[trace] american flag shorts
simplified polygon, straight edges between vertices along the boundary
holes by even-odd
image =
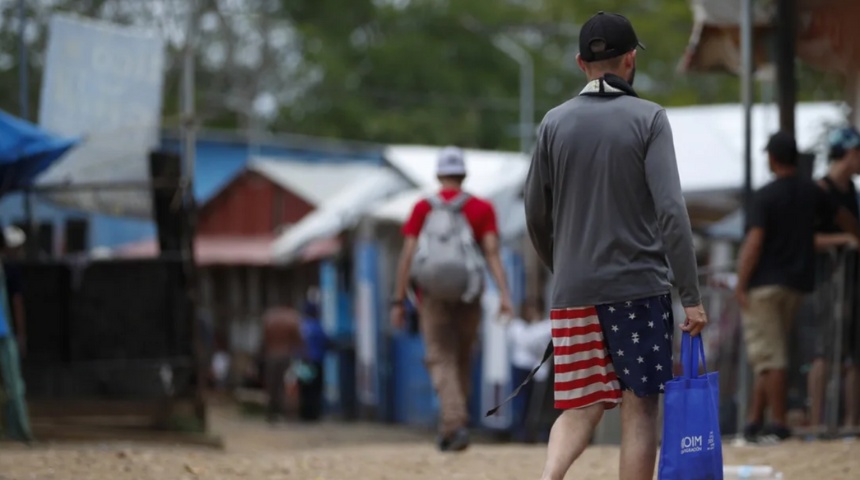
[[[555,374],[555,407],[560,410],[583,408],[600,402],[610,409],[620,403],[623,390],[629,390],[641,397],[661,393],[666,382],[672,379],[672,354],[673,320],[671,296],[667,294],[647,298],[589,307],[555,309],[551,311]]]

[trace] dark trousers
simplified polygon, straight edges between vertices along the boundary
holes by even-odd
[[[268,355],[266,358],[265,371],[265,377],[266,389],[269,397],[267,413],[270,420],[274,420],[277,416],[286,414],[285,375],[290,365],[290,357],[286,355]]]
[[[324,399],[324,387],[323,362],[306,362],[313,370],[315,374],[310,379],[299,381],[299,415],[302,420],[309,421],[314,421],[319,420],[322,415]]]

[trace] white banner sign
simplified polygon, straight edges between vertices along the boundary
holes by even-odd
[[[85,137],[83,143],[39,178],[39,184],[66,184],[147,181],[149,177],[148,154],[159,142],[159,136],[165,56],[163,39],[131,28],[64,15],[56,15],[51,18],[45,70],[42,85],[39,115],[39,125],[58,135]],[[151,195],[147,190],[111,191],[71,191],[51,195],[52,199],[67,206],[104,213],[140,216],[151,216]]]

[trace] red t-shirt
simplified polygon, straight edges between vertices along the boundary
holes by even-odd
[[[472,228],[476,241],[480,244],[485,235],[498,232],[496,216],[492,204],[485,200],[472,196],[463,205],[462,212]],[[409,237],[418,237],[428,215],[433,208],[427,199],[423,199],[415,205],[409,218],[402,228],[403,235]],[[456,189],[442,189],[439,193],[444,200],[449,201],[456,197],[461,191]]]

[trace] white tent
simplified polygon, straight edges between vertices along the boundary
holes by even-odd
[[[497,211],[500,231],[503,237],[514,236],[521,232],[524,226],[524,214],[522,205],[521,192],[528,171],[529,163],[528,157],[522,153],[479,150],[464,150],[467,173],[464,189],[473,194],[492,201]],[[413,207],[420,199],[437,191],[438,183],[435,172],[436,160],[440,147],[416,146],[390,146],[384,155],[390,164],[418,185],[418,188],[402,192],[368,211],[368,215],[375,220],[402,223],[406,221]]]
[[[300,256],[303,249],[315,241],[333,236],[353,226],[365,215],[377,220],[404,223],[416,202],[437,190],[438,184],[435,173],[437,155],[441,147],[418,146],[393,146],[387,148],[384,155],[390,167],[371,167],[373,172],[351,173],[339,186],[337,194],[321,199],[317,209],[281,235],[273,245],[274,255],[281,261],[290,261]],[[491,200],[497,206],[501,233],[521,231],[524,224],[520,194],[528,167],[527,157],[518,153],[465,150],[468,174],[464,187],[474,194]],[[331,182],[312,178],[308,175],[303,175],[301,182],[306,190],[315,190],[318,182],[326,183],[320,188],[327,189]],[[341,166],[326,165],[325,169],[341,169]],[[343,179],[342,171],[337,175]]]
[[[744,182],[743,136],[743,113],[741,105],[715,105],[690,107],[670,108],[666,111],[672,128],[682,187],[686,193],[736,192],[742,189]],[[826,134],[833,125],[840,125],[846,123],[846,114],[838,103],[802,103],[797,106],[796,117],[798,148],[804,151],[818,150],[826,138]],[[752,134],[753,138],[752,180],[753,188],[761,187],[771,179],[764,150],[769,136],[779,129],[778,110],[775,105],[755,105],[753,112]]]
[[[396,145],[386,148],[385,157],[390,166],[413,184],[412,189],[401,177],[399,182],[389,177],[376,187],[370,179],[366,185],[350,187],[337,199],[321,200],[320,211],[310,215],[277,240],[275,250],[278,257],[284,259],[295,255],[299,247],[347,228],[363,216],[379,221],[403,224],[417,201],[438,189],[435,172],[436,158],[441,147]],[[682,187],[686,195],[706,199],[735,194],[742,189],[744,178],[743,147],[743,112],[740,104],[668,108],[667,112],[672,128]],[[529,166],[529,158],[521,153],[466,149],[465,154],[468,174],[464,187],[467,191],[492,201],[496,207],[502,238],[514,238],[526,229],[521,192]],[[799,103],[796,113],[798,147],[804,151],[819,150],[829,128],[845,122],[846,114],[838,103]],[[753,114],[753,188],[763,186],[770,178],[764,149],[769,136],[778,129],[778,109],[772,105],[755,105]],[[308,189],[320,191],[315,180],[309,177],[300,182]],[[352,182],[361,175],[349,173]]]
[[[740,104],[667,108],[667,114],[672,127],[680,177],[684,193],[692,196],[739,192],[744,182],[743,139],[743,112]],[[413,204],[423,195],[435,190],[436,184],[433,172],[433,156],[436,150],[425,147],[392,147],[389,151],[389,159],[393,165],[422,186],[419,190],[403,192],[370,213],[374,218],[397,222],[405,221]],[[464,187],[478,195],[491,196],[496,190],[505,191],[513,186],[520,186],[528,170],[528,162],[522,154],[473,151],[467,151],[467,163],[471,173]],[[804,151],[819,151],[829,129],[846,121],[846,114],[838,103],[799,103],[796,113],[798,145]],[[753,188],[758,188],[768,182],[770,178],[764,148],[770,135],[779,129],[777,106],[772,105],[755,105],[753,113]]]
[[[285,189],[294,193],[312,205],[319,207],[332,199],[353,183],[356,179],[363,178],[376,174],[379,169],[376,165],[364,163],[314,163],[302,161],[274,159],[263,157],[254,157],[249,161],[248,170],[256,172],[271,180]]]

